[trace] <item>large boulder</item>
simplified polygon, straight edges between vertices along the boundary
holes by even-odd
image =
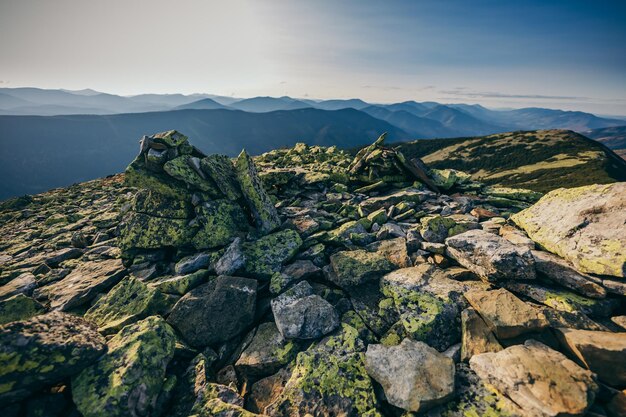
[[[282,230],[263,237],[253,242],[247,242],[242,245],[242,251],[245,262],[244,269],[247,274],[259,278],[270,279],[275,272],[279,272],[282,266],[295,256],[302,244],[302,240],[297,232],[293,230]]]
[[[451,398],[454,393],[455,370],[453,360],[422,342],[416,342],[406,338],[399,345],[389,347],[382,345],[370,344],[365,355],[365,367],[369,375],[382,385],[388,402],[397,407],[414,412],[426,410]]]
[[[563,286],[571,289],[585,296],[596,298],[604,298],[606,295],[606,291],[602,286],[595,282],[591,276],[577,272],[573,266],[563,259],[551,253],[543,251],[533,251],[532,252],[535,262],[536,270],[546,278]]]
[[[285,338],[310,339],[318,338],[329,333],[339,326],[339,317],[333,306],[319,295],[313,294],[313,290],[308,282],[302,281],[271,301],[271,308],[280,334]]]
[[[256,302],[257,280],[227,276],[220,276],[207,283],[199,286],[182,297],[174,306],[167,320],[172,326],[178,330],[190,345],[197,347],[223,342],[245,331],[247,327],[251,324],[255,314]]]
[[[530,416],[544,416],[548,417],[567,416],[583,416],[594,401],[598,388],[591,372],[580,367],[560,353],[534,340],[528,340],[522,345],[515,345],[496,353],[485,353],[473,356],[469,364],[480,378],[511,399]]]
[[[258,326],[250,343],[244,350],[234,366],[240,374],[257,377],[270,375],[276,372],[282,367],[286,365],[294,358],[298,351],[298,346],[297,342],[285,339],[280,333],[274,322],[266,322]]]
[[[161,292],[154,288],[148,286],[136,278],[130,277],[120,282],[105,295],[97,300],[91,308],[85,313],[84,317],[98,325],[100,332],[107,333],[112,333],[116,332],[125,326],[144,318],[158,313],[165,309],[165,300]]]
[[[127,274],[127,270],[123,266],[121,260],[117,259],[107,259],[107,260],[83,262],[68,275],[61,280],[40,288],[35,293],[36,298],[44,298],[48,299],[51,309],[62,310],[67,310],[84,304],[90,301],[99,293],[115,285]]]
[[[23,294],[19,294],[0,301],[0,326],[14,321],[25,320],[42,313],[45,311],[43,306],[39,303],[31,298],[26,296]]]
[[[497,290],[489,291],[476,290],[465,293],[464,296],[474,309],[478,312],[485,322],[498,338],[510,338],[518,336],[522,334],[541,330],[547,327],[549,323],[547,319],[539,310],[532,307],[505,289],[502,288]]]
[[[381,252],[372,252],[365,250],[356,250],[352,251],[340,251],[330,256],[330,267],[326,269],[327,274],[327,278],[340,287],[345,288],[361,285],[371,280],[375,280],[385,273],[395,269],[395,265],[390,261]]]
[[[563,188],[551,191],[531,207],[512,216],[512,220],[527,232],[530,238],[548,250],[568,260],[581,272],[622,277],[626,277],[626,182],[612,184],[592,185],[568,189]]]
[[[127,416],[135,417],[157,415],[157,400],[163,386],[166,367],[173,357],[176,338],[172,329],[161,317],[151,316],[137,323],[125,327],[107,342],[108,351],[100,360],[84,370],[72,379],[72,397],[78,409],[84,417]]]
[[[496,282],[502,280],[517,279],[521,280],[534,279],[536,276],[534,259],[529,249],[514,245],[503,238],[483,230],[472,230],[447,238],[445,242],[447,246],[446,253],[460,264],[487,281]]]
[[[626,386],[626,346],[626,333],[622,332],[618,333],[599,331],[578,330],[563,328],[558,328],[557,334],[562,343],[589,369],[597,374],[602,381],[610,385],[621,387]]]
[[[447,278],[442,270],[429,264],[423,264],[416,267],[399,269],[385,275],[380,282],[380,291],[389,300],[399,319],[392,332],[398,335],[397,342],[401,341],[403,334],[415,340],[422,341],[439,350],[444,350],[460,340],[460,314],[465,304],[462,294],[469,288],[463,283]]]
[[[380,417],[373,385],[365,369],[363,354],[364,347],[356,329],[346,324],[342,324],[342,329],[335,334],[324,339],[306,351],[298,354],[291,375],[282,392],[272,404],[266,407],[265,414],[274,417],[304,416],[308,414],[323,417],[340,416],[355,416]]]
[[[22,399],[42,388],[59,382],[79,372],[101,356],[106,350],[105,340],[97,331],[93,325],[81,318],[60,312],[53,312],[35,317],[29,320],[13,322],[0,327],[0,404]]]

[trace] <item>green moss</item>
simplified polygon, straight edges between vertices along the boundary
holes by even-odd
[[[156,314],[164,310],[166,302],[161,292],[154,288],[148,286],[132,276],[121,281],[106,294],[102,297],[86,312],[84,317],[98,325],[100,332],[107,333],[115,332],[124,326],[137,321],[150,315]]]
[[[164,383],[165,368],[173,356],[176,338],[172,329],[161,317],[152,316],[132,325],[126,326],[107,343],[108,351],[99,361],[84,370],[72,379],[72,394],[74,402],[84,417],[101,417],[139,415],[149,415],[154,412],[153,407]]]
[[[244,213],[239,205],[233,202],[224,199],[220,199],[205,203],[200,210],[200,215],[203,219],[203,224],[191,240],[191,244],[198,250],[214,248],[228,244],[234,237],[248,229],[248,224]]]
[[[151,282],[148,285],[157,289],[162,293],[168,294],[183,295],[190,291],[192,289],[204,282],[208,276],[208,272],[206,269],[202,269],[188,275],[171,277],[172,276],[162,277]]]
[[[145,166],[143,159],[143,155],[140,155],[126,168],[124,177],[125,183],[129,186],[141,189],[147,189],[174,199],[187,200],[191,200],[191,194],[186,188],[183,183],[176,180],[163,173],[148,171]]]
[[[134,248],[149,249],[155,249],[165,247],[175,247],[188,245],[196,231],[188,226],[188,220],[184,219],[174,219],[151,216],[140,213],[134,213],[127,217],[121,227],[120,236],[118,242],[121,249],[126,250]]]
[[[371,380],[366,372],[362,350],[364,346],[358,337],[358,330],[344,323],[338,333],[306,351],[298,354],[293,372],[282,394],[272,406],[282,410],[289,409],[294,414],[304,415],[308,412],[313,412],[312,405],[319,412],[326,415],[363,415],[378,416],[376,409],[377,404]]]
[[[15,321],[28,319],[45,311],[42,305],[31,298],[23,294],[19,294],[1,301],[0,302],[0,325]]]
[[[196,170],[191,167],[191,163],[190,161],[192,157],[188,155],[183,155],[166,162],[163,167],[166,173],[174,178],[187,184],[192,187],[209,193],[214,196],[219,196],[220,194],[212,184],[206,179],[201,176]]]
[[[253,276],[261,278],[269,279],[274,273],[279,271],[282,265],[295,256],[295,255],[303,243],[298,233],[293,230],[288,229],[271,234],[263,237],[254,242],[247,242],[242,245],[242,249],[246,260],[245,267],[246,272]]]

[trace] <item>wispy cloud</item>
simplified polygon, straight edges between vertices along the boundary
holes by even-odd
[[[439,90],[440,94],[450,95],[458,97],[475,98],[503,98],[526,99],[549,100],[576,100],[580,101],[593,100],[591,97],[577,96],[544,95],[532,94],[512,94],[496,92],[485,92],[469,91],[464,87],[458,87],[451,90]]]
[[[431,85],[420,87],[413,88],[409,87],[392,86],[384,85],[362,85],[361,88],[364,89],[372,89],[386,91],[424,91],[433,90],[437,87]]]

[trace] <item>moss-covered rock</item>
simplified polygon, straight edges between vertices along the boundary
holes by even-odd
[[[454,219],[450,217],[444,217],[440,215],[435,215],[433,216],[427,216],[420,219],[421,226],[420,231],[421,236],[428,242],[443,243],[449,234],[449,230],[453,229],[457,225]]]
[[[23,294],[19,294],[0,301],[0,325],[1,325],[15,321],[28,319],[44,312],[44,307],[38,302]]]
[[[526,189],[516,188],[512,188],[500,186],[491,186],[483,188],[482,192],[487,195],[498,198],[503,198],[528,202],[532,203],[537,201],[541,198],[543,194],[538,192]]]
[[[153,287],[162,293],[168,294],[183,295],[187,293],[192,289],[198,286],[206,280],[209,274],[207,269],[202,269],[190,274],[179,276],[167,276],[159,278],[150,282],[148,286]]]
[[[266,192],[258,175],[256,167],[252,159],[244,149],[237,158],[235,167],[238,180],[244,197],[253,215],[257,228],[263,233],[268,233],[276,229],[280,226],[281,222],[273,202]]]
[[[198,169],[194,169],[192,165],[194,162],[194,157],[187,155],[182,155],[166,162],[163,167],[166,173],[176,179],[185,183],[193,189],[197,189],[208,193],[214,196],[219,196],[220,194],[216,188],[204,176],[199,169],[199,160],[195,159],[198,165]]]
[[[284,264],[295,256],[302,244],[302,240],[297,232],[293,230],[283,230],[263,237],[253,242],[247,242],[242,245],[244,255],[246,260],[245,267],[246,273],[252,276],[260,278],[269,279],[276,272],[280,271],[282,265]]]
[[[22,321],[15,321],[0,327],[0,403],[5,404],[22,399],[43,388],[59,382],[79,372],[98,358],[106,351],[105,339],[97,332],[94,326],[81,318],[60,312],[53,312]]]
[[[267,376],[276,372],[283,366],[286,365],[295,358],[299,347],[297,342],[285,339],[280,333],[274,322],[267,322],[259,325],[250,343],[243,352],[235,364],[237,371],[242,375],[257,377]]]
[[[376,252],[371,252],[364,250],[357,250],[353,251],[343,251],[333,254],[330,258],[330,267],[326,269],[327,273],[327,278],[336,284],[342,287],[348,287],[360,285],[366,282],[394,269],[395,265],[386,258],[383,254]]]
[[[122,250],[128,250],[136,248],[143,249],[155,249],[165,247],[175,247],[188,245],[196,230],[188,227],[188,219],[183,219],[158,217],[140,213],[131,213],[123,222],[120,229],[119,245]]]
[[[248,230],[248,224],[244,212],[238,204],[224,199],[220,199],[204,203],[199,209],[199,215],[202,220],[202,225],[191,240],[191,244],[198,250],[213,248],[226,245],[243,231]]]
[[[273,416],[288,416],[312,414],[320,416],[333,416],[337,415],[354,416],[380,416],[372,382],[365,370],[363,353],[364,347],[363,343],[358,337],[358,330],[346,324],[342,324],[342,328],[335,335],[328,337],[306,351],[298,354],[291,376],[282,393],[275,402],[266,408],[266,414]]]
[[[112,333],[116,332],[126,325],[133,323],[148,316],[156,314],[164,310],[166,305],[166,301],[161,292],[154,288],[148,286],[136,278],[132,277],[128,277],[120,282],[105,295],[97,300],[95,304],[86,312],[84,317],[98,325],[99,331],[103,333]]]
[[[621,277],[626,277],[626,197],[626,182],[612,184],[587,186],[567,189],[562,188],[550,192],[529,208],[510,217],[516,224],[527,232],[528,236],[544,248],[570,261],[580,272]]]
[[[471,175],[464,172],[452,169],[431,169],[430,171],[432,179],[435,185],[443,190],[447,190],[451,189],[454,185],[466,182],[471,179]]]
[[[191,200],[191,192],[186,187],[184,183],[175,179],[164,173],[149,171],[146,167],[143,155],[139,155],[130,163],[126,169],[124,178],[127,185],[133,187],[141,189],[148,189],[174,199],[187,200]]]
[[[102,359],[84,370],[72,379],[72,397],[79,411],[84,417],[143,416],[158,414],[155,408],[158,396],[163,386],[166,366],[173,357],[176,338],[172,329],[162,318],[151,316],[137,323],[125,327],[107,343],[108,351]]]
[[[200,162],[200,166],[202,170],[207,176],[213,180],[217,187],[228,200],[236,200],[242,197],[241,190],[236,175],[232,161],[225,155],[212,154],[204,158]]]

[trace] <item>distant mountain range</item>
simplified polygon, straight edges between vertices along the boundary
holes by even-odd
[[[293,146],[296,142],[350,148],[370,143],[386,130],[390,141],[405,141],[411,138],[405,131],[354,109],[331,111],[307,108],[298,110],[263,113],[253,113],[236,110],[186,110],[110,115],[20,116],[0,116],[0,200],[15,195],[36,193],[53,188],[121,172],[137,153],[139,139],[144,135],[172,129],[178,130],[192,138],[194,144],[207,153],[218,153],[234,156],[245,147],[252,155],[287,146]]]
[[[556,128],[580,131],[592,129],[625,125],[624,120],[599,117],[589,113],[538,108],[527,108],[512,110],[492,110],[479,105],[457,104],[442,104],[434,102],[421,102],[409,101],[391,104],[368,103],[360,99],[311,100],[287,97],[258,97],[242,99],[206,94],[183,95],[179,94],[147,94],[132,96],[121,96],[89,90],[72,91],[66,90],[51,90],[32,88],[0,88],[0,115],[36,115],[111,114],[148,112],[189,109],[224,109],[258,113],[296,110],[306,108],[313,108],[332,111],[350,108],[364,112],[401,129],[414,138],[434,138],[484,135],[515,130],[548,129]]]
[[[622,132],[618,126],[626,125],[626,121],[599,117],[588,113],[536,108],[509,110],[493,110],[477,105],[409,101],[390,104],[368,103],[359,99],[320,101],[287,97],[259,97],[243,99],[205,94],[146,94],[127,97],[86,90],[75,91],[28,88],[1,88],[0,96],[0,199],[20,194],[41,192],[50,188],[87,180],[121,171],[136,153],[137,141],[142,135],[174,129],[184,132],[207,153],[221,153],[233,156],[243,148],[254,154],[299,142],[353,148],[369,142],[386,130],[389,141],[406,141],[423,138],[473,137],[511,131],[555,128],[594,132],[599,128],[606,129],[605,133],[597,132],[605,142],[607,135]],[[623,137],[613,141],[623,145]],[[605,144],[621,153],[611,143]]]

